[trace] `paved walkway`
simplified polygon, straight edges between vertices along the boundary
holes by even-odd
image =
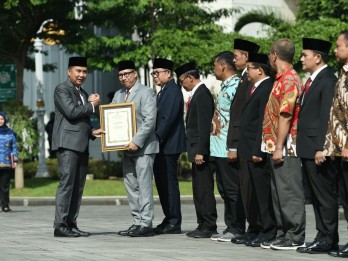
[[[80,208],[79,227],[92,233],[90,238],[54,238],[52,225],[54,213],[53,205],[41,206],[12,206],[13,212],[9,213],[0,212],[0,260],[13,261],[28,260],[33,261],[46,260],[99,260],[162,260],[194,260],[269,260],[341,260],[327,255],[318,255],[300,254],[293,251],[282,251],[266,250],[259,248],[252,248],[227,242],[215,242],[209,239],[193,239],[186,237],[184,233],[196,227],[194,206],[190,204],[183,204],[182,208],[183,214],[183,233],[179,235],[162,235],[149,238],[134,238],[118,236],[116,232],[129,227],[131,220],[128,205],[84,205]],[[311,241],[315,234],[314,218],[311,206],[307,206],[307,241]],[[339,228],[341,244],[348,242],[347,223],[341,219]],[[219,215],[218,224],[219,230],[223,230],[223,205],[218,203],[218,211]],[[158,224],[163,218],[160,207],[156,204],[154,225]]]

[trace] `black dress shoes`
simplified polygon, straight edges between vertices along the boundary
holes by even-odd
[[[199,230],[200,230],[200,227],[198,227],[194,230],[190,231],[186,233],[186,236],[191,237],[192,234],[195,233]]]
[[[211,238],[212,235],[217,234],[217,231],[215,230],[201,229],[197,229],[193,231],[189,234],[190,235],[186,234],[188,237],[197,238]]]
[[[348,258],[348,244],[346,244],[346,246],[345,244],[341,250],[333,250],[328,252],[329,255],[335,257]]]
[[[244,244],[249,241],[251,241],[255,239],[256,239],[258,234],[254,233],[246,233],[244,234],[239,236],[232,239],[231,242],[237,244]]]
[[[84,231],[81,230],[77,227],[72,227],[71,230],[72,232],[79,233],[80,235],[80,236],[84,237],[88,237],[92,234],[91,233]]]
[[[70,229],[66,227],[61,227],[59,228],[55,228],[54,231],[54,237],[80,237],[80,233],[74,232]]]
[[[154,233],[152,228],[143,226],[137,226],[139,227],[135,229],[130,231],[128,234],[128,236],[133,237],[149,237],[154,236]]]
[[[181,225],[175,225],[168,223],[170,224],[164,224],[166,225],[161,224],[154,229],[154,232],[157,234],[181,234]]]
[[[337,251],[337,246],[327,242],[321,241],[315,241],[305,247],[299,247],[295,250],[298,252],[303,253],[317,254],[326,253],[330,251],[336,249]]]
[[[119,231],[117,234],[121,236],[128,236],[129,232],[130,232],[138,228],[140,226],[138,225],[134,225],[134,224],[127,229],[128,230]]]

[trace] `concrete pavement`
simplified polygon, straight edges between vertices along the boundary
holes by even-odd
[[[194,206],[190,204],[182,204],[183,220],[182,227],[183,233],[179,235],[162,235],[149,238],[134,238],[117,236],[117,231],[127,228],[132,224],[128,205],[90,205],[84,204],[81,208],[79,219],[79,227],[92,233],[92,237],[84,238],[53,238],[53,227],[54,205],[36,206],[16,206],[12,204],[13,213],[0,213],[0,260],[13,261],[27,260],[32,261],[45,260],[107,260],[165,260],[191,260],[195,261],[202,260],[341,260],[324,254],[320,255],[300,254],[293,251],[284,251],[266,250],[259,248],[252,248],[227,242],[215,242],[209,239],[192,239],[185,236],[184,232],[190,231],[196,227]],[[307,222],[306,241],[311,242],[316,234],[313,211],[311,206],[307,206]],[[348,242],[347,223],[341,220],[339,226],[341,245]],[[218,227],[220,231],[224,229],[223,216],[223,205],[218,203]],[[154,226],[161,222],[163,217],[160,206],[156,204]]]

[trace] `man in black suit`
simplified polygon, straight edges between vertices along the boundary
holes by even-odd
[[[188,110],[186,116],[186,126],[187,144],[188,158],[192,165],[192,185],[193,195],[197,218],[198,227],[194,230],[187,233],[187,237],[200,238],[208,238],[217,233],[216,229],[217,227],[216,222],[217,218],[216,203],[214,193],[214,179],[209,167],[210,141],[210,135],[211,125],[214,108],[213,98],[208,88],[200,81],[198,69],[196,68],[195,63],[191,62],[183,65],[179,67],[175,70],[179,83],[183,86],[186,91],[190,92]]]
[[[174,63],[170,60],[166,59],[156,58],[154,60],[152,76],[156,85],[162,87],[157,96],[157,116],[155,132],[160,145],[160,151],[156,155],[154,163],[154,175],[157,189],[163,212],[165,216],[164,220],[153,230],[157,234],[177,234],[181,233],[181,220],[182,222],[179,185],[177,177],[178,159],[181,153],[186,151],[186,143],[185,128],[183,118],[184,101],[181,89],[175,82],[173,78],[173,69]]]
[[[241,112],[244,106],[249,98],[252,85],[248,80],[246,70],[248,59],[250,53],[257,53],[260,47],[260,46],[255,43],[241,39],[235,39],[234,44],[234,59],[233,61],[238,71],[242,71],[241,75],[241,79],[239,84],[233,101],[230,108],[230,119],[227,138],[228,158],[232,164],[233,172],[239,175],[240,189],[243,200],[246,218],[249,224],[247,231],[247,233],[236,237],[231,240],[234,243],[243,244],[247,241],[254,239],[257,235],[259,231],[259,227],[257,225],[258,214],[257,209],[253,209],[248,205],[246,203],[251,201],[252,195],[252,190],[250,180],[250,174],[247,172],[243,172],[246,168],[239,170],[241,163],[237,157],[237,151],[239,139],[239,131]]]
[[[337,199],[333,188],[335,187],[335,177],[327,171],[334,167],[329,159],[326,163],[324,154],[323,156],[323,149],[327,128],[330,110],[337,78],[332,71],[327,65],[331,43],[323,40],[308,38],[303,38],[303,49],[301,59],[303,70],[310,74],[305,86],[305,90],[301,98],[301,107],[298,122],[297,153],[301,160],[307,176],[310,182],[311,191],[316,223],[316,227],[318,231],[317,236],[311,244],[305,247],[297,248],[297,251],[303,253],[326,253],[331,250],[337,249],[338,237],[338,226]]]
[[[88,151],[89,139],[100,136],[103,132],[101,129],[93,130],[90,121],[90,117],[95,111],[100,102],[100,98],[98,94],[92,94],[89,96],[81,87],[87,76],[87,59],[84,57],[70,57],[68,68],[68,78],[65,82],[58,85],[55,89],[54,95],[55,111],[55,116],[52,140],[52,150],[57,151],[58,162],[61,178],[57,189],[54,228],[54,237],[71,237],[88,236],[91,234],[78,229],[76,220],[78,216],[88,167],[89,152]]]
[[[240,166],[246,168],[242,173],[249,173],[251,188],[252,186],[252,197],[246,198],[242,198],[246,206],[250,206],[251,209],[255,209],[260,217],[259,232],[255,239],[245,240],[245,245],[255,247],[259,247],[262,242],[272,239],[276,236],[276,222],[273,210],[271,190],[271,172],[267,160],[267,154],[261,151],[262,124],[264,116],[264,111],[271,91],[273,86],[273,79],[270,78],[271,69],[268,63],[268,55],[262,54],[250,53],[247,68],[248,80],[253,84],[250,92],[250,96],[242,110],[240,121],[240,128],[238,148],[238,156],[243,164]]]

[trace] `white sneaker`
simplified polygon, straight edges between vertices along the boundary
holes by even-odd
[[[238,234],[234,234],[230,232],[227,232],[225,233],[219,238],[218,239],[219,242],[231,242],[231,239],[235,238],[235,237],[240,235]]]
[[[285,239],[287,240],[281,241],[281,242],[270,245],[270,248],[276,250],[295,250],[299,247],[304,247],[305,245],[305,243],[301,243],[295,242],[289,239]]]
[[[211,240],[216,241],[218,241],[219,238],[223,236],[223,233],[217,233],[219,234],[214,234],[211,236]]]

